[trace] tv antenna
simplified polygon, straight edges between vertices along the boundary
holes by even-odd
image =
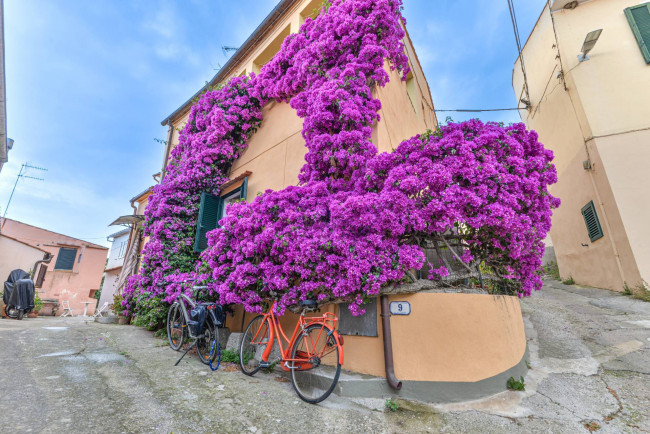
[[[40,181],[45,181],[41,178],[27,175],[26,173],[28,169],[33,169],[41,171],[47,171],[48,169],[31,165],[27,163],[22,164],[22,165],[13,188],[5,209],[2,220],[2,224],[0,227],[0,231],[4,225],[6,220],[5,218],[15,191],[16,187],[18,183],[21,178],[25,178],[32,179]]]

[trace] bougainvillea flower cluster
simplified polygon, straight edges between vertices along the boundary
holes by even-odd
[[[142,272],[130,280],[125,295],[125,307],[138,313],[138,300],[159,296],[171,303],[187,278],[205,279],[222,304],[241,304],[249,311],[260,311],[267,300],[277,297],[280,311],[302,299],[346,299],[353,314],[362,312],[360,305],[383,287],[403,280],[407,271],[426,266],[420,240],[462,228],[465,245],[463,261],[480,260],[501,276],[519,282],[517,292],[525,296],[542,285],[538,273],[552,209],[560,204],[546,189],[557,178],[551,155],[521,123],[509,127],[476,121],[448,125],[435,132],[405,140],[393,153],[378,153],[370,139],[382,103],[373,97],[373,88],[388,83],[387,64],[405,76],[408,72],[399,0],[336,0],[315,19],[307,19],[299,32],[286,38],[279,53],[256,75],[233,79],[219,89],[204,93],[194,107],[173,151],[166,178],[154,190],[145,214],[145,235],[151,237],[145,248]],[[209,247],[198,259],[192,250],[201,191],[219,193],[219,186],[227,180],[227,172],[261,122],[261,108],[270,100],[289,102],[303,120],[302,134],[308,150],[298,184],[279,191],[267,191],[250,202],[230,204],[219,228],[207,234]],[[445,277],[451,270],[431,263],[430,278]]]

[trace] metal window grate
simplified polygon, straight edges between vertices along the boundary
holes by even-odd
[[[583,207],[581,211],[585,222],[591,243],[603,237],[604,235],[593,201],[591,201]]]

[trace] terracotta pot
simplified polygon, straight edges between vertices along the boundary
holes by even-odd
[[[118,324],[123,325],[128,325],[129,323],[129,318],[123,316],[119,316],[118,323]]]
[[[38,312],[33,311],[28,314],[28,318],[37,318],[38,314]]]

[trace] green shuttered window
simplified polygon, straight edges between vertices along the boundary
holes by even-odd
[[[206,234],[217,227],[217,225],[219,210],[220,198],[204,191],[201,196],[201,200],[194,247],[194,251],[197,252],[203,251],[207,246],[207,238]]]
[[[645,3],[643,4],[625,9],[625,14],[631,27],[646,63],[650,64],[650,3]]]
[[[76,257],[77,249],[73,248],[67,248],[61,247],[59,251],[55,265],[55,270],[73,270],[74,262]]]
[[[603,232],[593,201],[591,201],[583,207],[581,211],[587,228],[589,237],[591,242],[593,242],[603,237],[604,236]]]
[[[226,206],[241,199],[245,200],[247,196],[247,191],[248,177],[246,177],[240,187],[223,196],[219,197],[207,192],[202,192],[194,246],[194,252],[200,252],[207,248],[207,233],[219,227],[218,223],[225,215]]]

